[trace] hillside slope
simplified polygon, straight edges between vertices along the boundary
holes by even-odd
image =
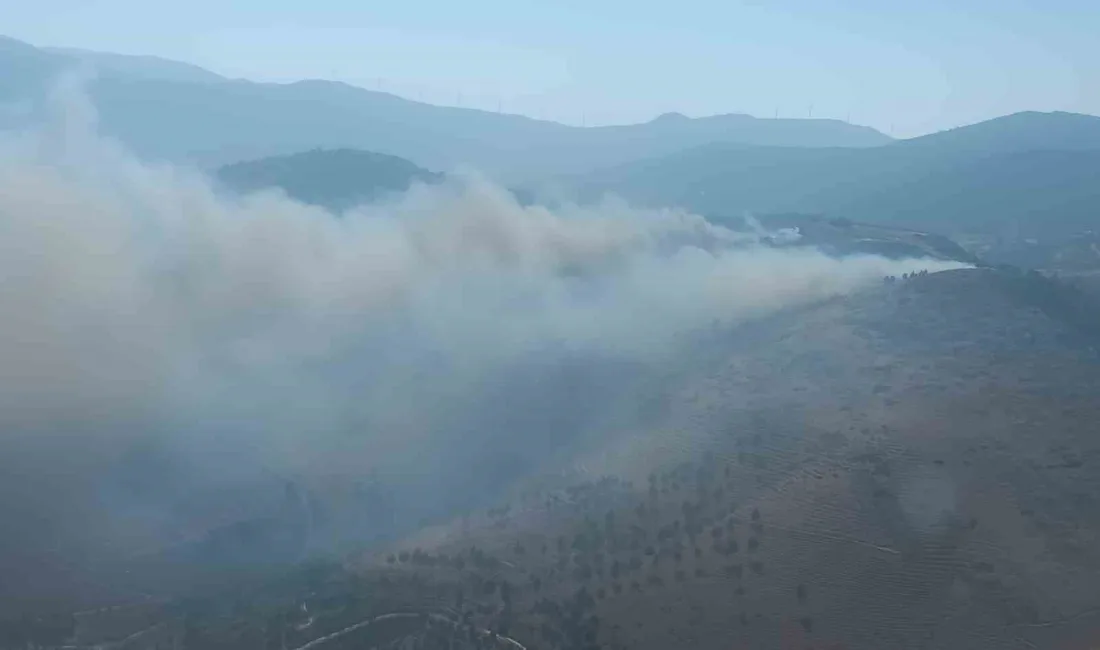
[[[715,338],[675,371],[662,423],[646,434],[627,433],[576,462],[593,474],[587,486],[517,498],[473,533],[456,530],[412,540],[406,550],[420,546],[452,556],[475,544],[501,565],[459,570],[446,579],[465,584],[466,596],[489,607],[473,620],[485,626],[501,625],[519,641],[538,647],[577,647],[577,640],[624,648],[810,647],[1071,648],[1100,631],[1100,600],[1090,586],[1100,574],[1097,548],[1100,444],[1090,430],[1099,409],[1092,396],[1100,385],[1095,349],[1096,305],[1083,321],[1061,309],[1081,298],[1070,292],[1064,302],[1045,300],[1060,291],[1037,277],[978,270],[922,276]],[[410,558],[401,571],[426,578],[444,573]],[[365,575],[395,577],[383,554]],[[482,585],[488,580],[514,585],[508,599]]]
[[[1012,115],[976,125],[871,149],[795,149],[714,145],[590,174],[573,182],[584,198],[610,192],[641,202],[678,205],[706,214],[789,212],[816,213],[953,233],[994,233],[1033,236],[1052,232],[1075,233],[1094,226],[1100,210],[1100,190],[1094,180],[1100,172],[1100,118],[1062,113]]]
[[[1100,577],[1100,446],[1092,427],[1099,415],[1098,303],[1039,276],[984,269],[922,275],[731,330],[717,329],[640,388],[636,403],[649,425],[607,429],[572,456],[522,484],[495,509],[432,528],[340,567],[313,565],[260,588],[161,612],[162,628],[134,622],[126,630],[172,631],[185,647],[308,647],[330,649],[416,638],[427,647],[626,648],[836,648],[931,647],[948,649],[1077,648],[1100,633],[1100,599],[1093,588]]]

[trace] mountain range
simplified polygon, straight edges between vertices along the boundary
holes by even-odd
[[[1097,226],[1100,209],[1100,118],[1067,113],[1016,113],[975,125],[864,149],[768,147],[715,144],[556,182],[555,191],[565,185],[586,198],[612,192],[639,203],[681,206],[707,215],[783,212],[816,213],[941,231],[953,234],[972,233],[1019,237],[1044,237],[1055,233],[1066,236]]]
[[[191,162],[214,170],[251,160],[274,160],[216,172],[235,189],[252,189],[278,167],[280,178],[266,178],[298,198],[330,207],[373,195],[374,189],[337,189],[321,179],[344,176],[370,185],[376,172],[383,188],[403,187],[413,178],[470,167],[539,199],[587,200],[611,193],[642,204],[675,205],[718,219],[745,214],[800,213],[938,231],[964,238],[978,237],[979,247],[996,250],[999,240],[1036,240],[1058,247],[1094,227],[1100,208],[1100,118],[1072,113],[1020,113],[898,142],[876,131],[833,120],[770,120],[741,115],[721,115],[694,119],[670,112],[644,124],[583,128],[486,111],[429,105],[336,82],[312,80],[279,84],[232,80],[192,65],[163,59],[34,46],[0,37],[0,124],[12,128],[36,121],[51,83],[66,70],[90,66],[98,72],[87,89],[99,113],[100,130],[146,158]],[[341,152],[302,158],[292,155],[319,150]],[[369,171],[359,168],[371,154],[378,154]],[[370,151],[356,158],[348,150]],[[383,172],[382,159],[395,166]]]
[[[0,129],[21,127],[41,120],[51,85],[67,70],[96,70],[86,87],[98,111],[100,130],[146,158],[198,164],[211,170],[227,188],[242,192],[277,185],[294,198],[336,209],[461,168],[473,168],[513,188],[525,202],[586,201],[611,193],[634,203],[682,207],[719,221],[745,215],[800,214],[945,233],[995,262],[1032,262],[1053,269],[1072,256],[1074,269],[1094,267],[1090,247],[1083,256],[1073,253],[1096,227],[1100,200],[1100,117],[1068,113],[1020,113],[898,142],[874,130],[831,120],[767,120],[737,114],[693,119],[671,112],[644,124],[583,128],[486,111],[429,105],[336,82],[310,80],[280,85],[233,80],[190,64],[148,56],[132,56],[64,48],[41,48],[0,36]]]
[[[88,91],[98,110],[101,130],[147,158],[194,162],[207,167],[319,148],[357,148],[405,158],[428,169],[448,171],[467,165],[505,181],[529,180],[555,174],[578,173],[715,142],[808,147],[856,147],[883,144],[891,139],[873,129],[833,120],[767,120],[735,114],[693,119],[671,113],[644,124],[587,128],[480,110],[430,105],[337,82],[312,80],[283,84],[231,80],[189,65],[153,58],[40,48],[6,37],[0,40],[0,100],[21,101],[32,107],[43,99],[53,81],[66,70],[90,63],[99,74],[88,83]],[[6,117],[7,125],[26,123],[10,116]]]

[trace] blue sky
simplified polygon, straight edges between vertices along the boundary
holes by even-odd
[[[433,0],[193,0],[163,5],[149,0],[0,0],[4,34],[40,45],[60,45],[136,54],[151,54],[191,62],[229,76],[272,81],[318,78],[336,79],[430,102],[513,112],[571,123],[604,124],[643,121],[663,112],[676,111],[695,116],[734,111],[766,116],[847,118],[900,136],[911,136],[1021,110],[1064,110],[1100,114],[1100,7],[1090,0],[994,0],[899,2],[863,0],[680,0],[676,2],[627,1]]]

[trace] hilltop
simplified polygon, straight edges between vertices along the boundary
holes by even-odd
[[[443,176],[421,168],[399,157],[349,149],[332,150],[317,150],[232,164],[219,169],[216,174],[217,180],[226,187],[237,192],[248,192],[269,188],[279,188],[295,200],[335,210],[341,210],[392,193],[405,191],[414,183],[437,183]]]

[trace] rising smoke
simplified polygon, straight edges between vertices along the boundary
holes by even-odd
[[[51,127],[5,140],[0,161],[0,469],[4,477],[0,517],[23,532],[0,547],[5,558],[89,556],[88,548],[133,552],[241,514],[227,504],[228,487],[273,474],[308,481],[334,476],[377,476],[399,489],[401,508],[418,516],[471,506],[536,467],[539,457],[564,450],[578,432],[598,426],[605,407],[639,369],[661,364],[685,337],[720,322],[726,325],[860,289],[888,275],[947,266],[926,260],[893,261],[868,255],[837,260],[811,248],[770,248],[759,243],[759,233],[735,233],[679,211],[639,211],[617,202],[555,210],[521,206],[507,193],[478,178],[457,177],[438,187],[416,187],[396,199],[336,215],[267,192],[243,198],[222,197],[199,171],[141,163],[94,132],[94,111],[71,89],[62,88],[60,109]],[[212,491],[220,495],[218,514],[184,508],[191,498]],[[385,524],[400,529],[402,512]]]

